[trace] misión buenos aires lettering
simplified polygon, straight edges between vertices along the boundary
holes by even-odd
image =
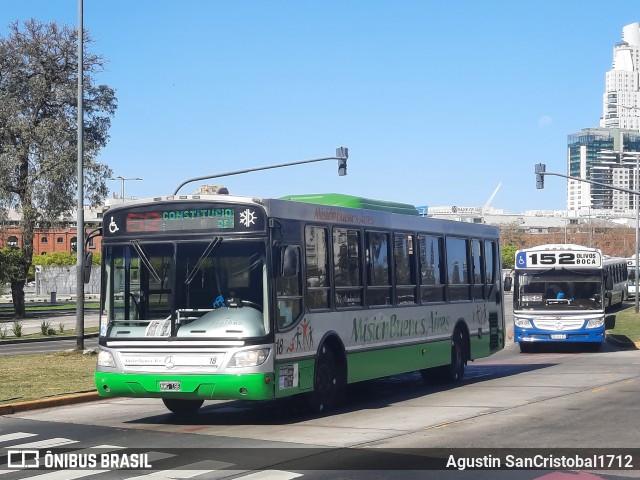
[[[450,317],[447,315],[440,315],[434,311],[428,317],[420,318],[399,318],[395,313],[386,319],[382,314],[379,318],[375,316],[370,321],[368,317],[362,318],[353,318],[353,324],[351,340],[356,343],[363,343],[416,336],[422,336],[431,334],[444,333],[449,331],[450,323]]]

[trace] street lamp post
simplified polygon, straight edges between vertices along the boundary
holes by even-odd
[[[84,155],[83,134],[83,120],[84,116],[83,95],[83,72],[84,68],[83,53],[83,0],[78,0],[78,26],[77,65],[78,69],[77,90],[77,185],[78,189],[77,198],[77,235],[76,254],[77,258],[76,265],[77,270],[76,275],[76,347],[79,351],[84,349],[84,282],[83,277],[84,261],[84,206],[83,159]]]
[[[128,181],[140,181],[144,179],[138,177],[132,178],[126,178],[122,176],[118,176],[114,178],[110,178],[110,180],[120,180],[121,182],[121,193],[120,197],[124,202],[125,198],[125,182]]]
[[[636,218],[635,233],[635,277],[634,281],[636,289],[635,300],[635,312],[637,315],[640,311],[640,304],[638,288],[638,278],[640,266],[638,264],[638,260],[640,248],[640,208],[638,204],[640,199],[636,194],[635,201]],[[634,186],[638,191],[640,180],[640,170],[639,166],[640,162],[640,154],[636,154],[635,157],[636,161],[634,178],[635,182]]]

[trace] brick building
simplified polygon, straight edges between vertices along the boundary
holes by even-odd
[[[38,228],[34,231],[33,255],[44,255],[55,252],[60,252],[75,253],[77,250],[77,231],[75,227],[63,227],[59,228],[44,229]],[[22,248],[22,229],[17,226],[5,226],[0,228],[0,249],[5,247]],[[101,248],[101,237],[94,237],[89,242],[87,247],[89,251],[95,252],[99,252]],[[85,235],[92,231],[95,227],[85,227]]]
[[[69,218],[56,227],[42,227],[36,226],[34,233],[33,251],[34,256],[60,252],[75,253],[78,247],[77,242],[77,231],[75,219]],[[7,220],[0,224],[0,249],[5,247],[16,248],[21,248],[23,240],[21,222],[21,217],[14,211],[9,211]],[[100,225],[102,217],[102,207],[95,209],[86,208],[84,213],[85,223],[85,236]],[[101,246],[101,237],[94,237],[89,242],[87,249],[93,252],[100,252]],[[81,250],[84,245],[80,245]]]

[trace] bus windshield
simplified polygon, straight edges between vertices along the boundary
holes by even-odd
[[[516,308],[528,310],[602,310],[602,281],[600,272],[578,270],[550,270],[546,271],[519,271],[516,279],[517,291]]]
[[[175,337],[189,339],[210,338],[239,338],[262,337],[270,332],[266,304],[265,242],[251,241],[225,241],[220,237],[213,237],[210,241],[148,243],[135,241],[107,246],[104,251],[104,264],[102,308],[103,326],[106,318],[106,329],[101,329],[101,335],[110,338],[144,338]]]

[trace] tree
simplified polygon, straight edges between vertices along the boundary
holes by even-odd
[[[501,253],[503,268],[508,269],[513,269],[515,262],[515,254],[518,249],[517,245],[501,245]]]
[[[0,286],[4,286],[6,282],[10,281],[12,277],[20,274],[22,262],[22,253],[19,249],[5,248],[0,250]]]
[[[25,317],[24,298],[24,285],[33,254],[34,227],[38,224],[54,223],[63,215],[70,215],[75,210],[77,199],[77,30],[54,23],[44,23],[31,19],[21,24],[17,22],[10,24],[7,38],[0,38],[0,207],[6,209],[12,207],[21,213],[23,234],[19,270],[13,271],[10,281],[16,318]],[[105,85],[96,85],[94,75],[104,68],[105,60],[100,56],[87,52],[87,47],[92,41],[86,33],[83,53],[84,117],[83,126],[85,198],[93,205],[99,205],[108,195],[106,183],[112,172],[107,166],[96,161],[99,151],[108,142],[108,131],[117,103],[114,90]]]

